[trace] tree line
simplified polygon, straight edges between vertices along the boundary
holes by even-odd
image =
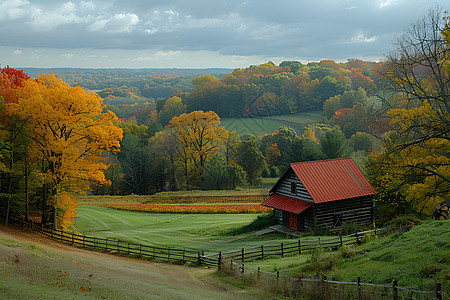
[[[11,210],[28,215],[28,203],[34,203],[42,215],[42,221],[65,226],[73,216],[76,203],[73,195],[90,187],[95,194],[147,194],[165,190],[194,189],[231,189],[245,185],[257,186],[263,177],[278,177],[291,162],[343,157],[358,151],[360,167],[367,170],[368,177],[377,191],[376,203],[384,218],[409,211],[430,213],[435,204],[444,201],[449,193],[449,72],[449,45],[450,33],[447,16],[439,10],[433,10],[396,41],[399,47],[378,64],[354,60],[343,63],[324,61],[305,65],[294,61],[283,62],[277,66],[271,62],[243,69],[237,69],[219,79],[211,74],[192,78],[193,89],[189,92],[179,90],[165,98],[123,106],[121,119],[117,117],[111,104],[104,105],[116,90],[105,90],[104,101],[96,94],[70,85],[52,75],[42,75],[37,79],[31,79],[23,72],[7,67],[0,71],[1,121],[0,158],[2,210],[7,217]],[[319,109],[323,111],[323,121],[305,126],[301,133],[286,127],[261,136],[231,132],[221,126],[220,117],[252,117],[291,113]]]

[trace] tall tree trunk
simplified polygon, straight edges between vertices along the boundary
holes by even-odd
[[[10,213],[10,206],[12,194],[12,177],[13,159],[14,159],[13,154],[13,149],[12,149],[9,162],[9,167],[8,186],[8,195],[7,202],[5,219],[4,224],[6,226],[8,226],[9,217]]]
[[[55,202],[52,208],[52,224],[53,230],[57,230],[57,198],[56,200],[57,189],[55,188],[53,189],[52,190],[52,197],[54,198],[54,202]]]
[[[47,183],[44,183],[43,186],[42,204],[42,218],[41,222],[42,224],[46,224],[47,222],[46,210],[47,204],[48,192]]]
[[[25,156],[25,201],[26,199],[25,208],[25,220],[28,221],[29,221],[29,200],[28,181],[28,154],[26,151]]]

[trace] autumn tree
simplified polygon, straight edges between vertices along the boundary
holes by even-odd
[[[206,162],[214,155],[225,149],[226,138],[228,134],[224,127],[220,127],[220,117],[214,112],[195,111],[190,113],[181,115],[172,119],[168,126],[176,140],[180,143],[181,147],[177,150],[179,154],[178,157],[183,160],[184,177],[185,187],[187,188],[197,180],[203,176]]]
[[[163,107],[158,116],[158,121],[165,127],[174,116],[178,116],[184,113],[186,113],[186,106],[187,105],[183,104],[181,97],[174,96],[167,99]]]
[[[448,155],[450,124],[449,113],[450,109],[449,98],[450,81],[448,66],[449,55],[448,36],[448,26],[445,22],[441,10],[433,9],[428,15],[412,26],[397,41],[397,50],[389,55],[381,70],[388,93],[383,93],[383,100],[393,131],[385,137],[383,151],[372,156],[371,171],[378,175],[375,186],[381,191],[381,200],[390,201],[382,195],[390,195],[394,191],[401,194],[407,205],[420,212],[431,213],[435,204],[441,201],[447,200],[450,193],[450,160]]]
[[[122,130],[114,125],[118,118],[111,111],[103,112],[101,97],[93,93],[87,93],[82,87],[71,87],[60,79],[52,75],[40,75],[38,79],[25,81],[23,87],[17,90],[18,102],[5,106],[5,112],[27,121],[29,128],[29,137],[33,140],[28,150],[30,155],[42,161],[42,174],[44,178],[44,188],[46,185],[51,192],[50,204],[53,208],[52,226],[57,227],[57,217],[60,225],[67,226],[67,208],[73,216],[74,199],[70,197],[68,193],[85,189],[90,181],[105,182],[105,177],[103,172],[107,167],[102,156],[104,151],[117,151],[120,147],[119,142],[122,137]]]
[[[1,194],[6,196],[5,219],[5,225],[9,224],[8,223],[11,203],[13,195],[13,191],[18,185],[19,181],[24,172],[17,170],[17,162],[22,161],[26,155],[25,150],[25,146],[27,143],[27,138],[24,129],[26,123],[26,119],[22,119],[17,117],[6,114],[3,109],[12,103],[17,103],[18,99],[16,92],[17,89],[23,86],[24,82],[29,79],[28,75],[22,71],[7,67],[0,69],[0,92],[1,102],[0,113],[1,131],[0,135],[1,141],[0,145],[1,159],[1,170],[2,176],[1,187]],[[26,203],[26,218],[28,218],[28,201]],[[21,169],[23,170],[23,165]]]
[[[265,159],[268,166],[270,167],[278,165],[278,161],[281,156],[281,153],[276,143],[271,145],[265,149]]]

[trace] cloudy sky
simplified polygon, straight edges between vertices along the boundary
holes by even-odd
[[[332,59],[338,61],[345,61],[349,58],[358,58],[368,60],[380,60],[384,54],[393,49],[393,38],[437,5],[444,9],[450,9],[448,0],[232,0],[92,0],[88,1],[70,0],[0,0],[0,66],[29,67],[150,68],[154,67],[171,68],[201,68],[214,67],[237,68],[272,61],[278,63],[284,60],[296,60],[304,62]]]

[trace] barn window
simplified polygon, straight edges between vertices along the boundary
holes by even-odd
[[[291,192],[292,194],[296,194],[296,183],[295,182],[291,182]]]

